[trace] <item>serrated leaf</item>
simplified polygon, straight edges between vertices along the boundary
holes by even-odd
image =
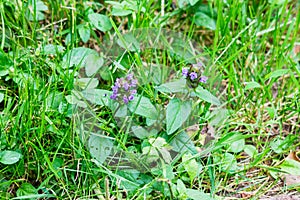
[[[110,154],[112,150],[113,146],[113,142],[111,139],[107,138],[104,136],[91,134],[88,141],[88,145],[91,156],[96,159],[100,164],[104,163],[106,159]]]
[[[266,79],[277,78],[282,76],[286,74],[291,70],[287,69],[278,69],[280,70],[276,70],[266,75]]]
[[[0,93],[0,104],[4,99],[4,94],[2,93]]]
[[[261,88],[261,85],[259,83],[252,81],[254,82],[246,82],[245,85],[246,83],[245,90],[248,90],[256,88]]]
[[[183,92],[187,92],[186,81],[185,79],[179,79],[181,80],[177,80],[173,82],[166,83],[156,87],[154,88],[160,92],[167,93],[172,93]]]
[[[88,18],[91,24],[92,24],[99,30],[103,32],[109,31],[112,27],[112,26],[108,17],[105,15],[100,14],[96,13],[93,13],[88,15]]]
[[[191,112],[192,106],[192,102],[188,100],[186,101],[181,101],[180,99],[174,98],[176,99],[172,99],[167,106],[166,114],[167,134],[169,135],[175,132],[178,128],[182,126],[182,124],[186,121],[189,116]]]
[[[21,154],[15,151],[11,151],[7,150],[8,151],[1,151],[0,154],[0,163],[8,165],[13,164],[19,161],[22,156]]]
[[[88,77],[92,76],[102,67],[104,62],[103,58],[98,56],[99,55],[91,54],[87,56],[85,63],[85,68],[86,74]]]
[[[79,28],[78,31],[80,37],[83,42],[85,43],[89,40],[90,36],[90,29],[88,27],[84,26],[83,26]]]
[[[216,105],[220,105],[221,104],[218,98],[216,97],[207,90],[203,88],[200,86],[198,87],[197,88],[195,92],[196,96],[197,96],[204,101],[205,101],[212,104]]]
[[[201,12],[197,12],[195,15],[195,19],[194,17],[195,23],[196,25],[205,27],[209,29],[214,30],[216,29],[216,23],[214,19],[207,15]]]
[[[158,119],[159,115],[158,111],[157,110],[153,104],[151,103],[150,99],[147,98],[143,96],[137,95],[134,99],[134,100],[129,103],[128,106],[129,110],[134,113],[141,116],[152,119]]]

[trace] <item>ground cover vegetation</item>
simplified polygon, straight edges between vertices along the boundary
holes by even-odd
[[[216,0],[211,1],[191,0],[168,1],[138,0],[113,1],[63,0],[44,1],[40,0],[0,0],[0,7],[0,195],[1,199],[265,199],[299,199],[300,173],[299,147],[300,119],[300,80],[299,1],[269,0],[262,1]]]

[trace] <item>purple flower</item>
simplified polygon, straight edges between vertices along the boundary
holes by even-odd
[[[127,78],[128,82],[129,81],[133,79],[133,74],[131,73],[129,74],[128,74],[126,78]]]
[[[128,98],[129,101],[132,101],[134,99],[134,95],[132,93]]]
[[[134,96],[137,92],[136,88],[137,84],[137,80],[135,79],[134,78],[133,74],[129,74],[125,77],[127,78],[117,78],[115,83],[112,87],[112,91],[113,91],[112,95],[110,97],[111,99],[119,101],[119,103],[128,104],[128,102],[133,100],[134,98]]]
[[[136,87],[137,83],[137,80],[136,79],[132,79],[131,82],[130,87]]]
[[[131,95],[133,95],[137,93],[137,90],[135,89],[130,91]]]
[[[190,79],[193,80],[197,78],[197,73],[193,72],[192,72],[188,75],[190,75]]]
[[[126,82],[124,82],[123,87],[125,90],[126,92],[129,88],[129,84]]]
[[[184,68],[182,70],[182,76],[187,77],[188,75],[188,69]]]
[[[129,101],[126,95],[124,95],[123,98],[123,102],[126,104],[128,104],[128,100]]]
[[[200,77],[200,78],[199,82],[206,83],[208,79],[208,78],[209,77],[204,76]]]
[[[113,93],[110,97],[111,99],[116,100],[117,98],[117,93]]]
[[[112,89],[114,93],[118,93],[118,85],[117,87],[116,85],[112,87]]]

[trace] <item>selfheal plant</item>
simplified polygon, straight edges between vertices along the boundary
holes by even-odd
[[[203,65],[200,63],[196,63],[198,64],[193,64],[189,69],[187,68],[183,68],[182,71],[182,76],[186,78],[188,86],[192,88],[196,88],[197,87],[199,83],[206,83],[208,78],[209,77],[203,76],[201,76],[201,73],[199,68]]]
[[[137,91],[136,89],[137,85],[137,81],[134,77],[133,74],[129,74],[125,77],[127,78],[117,78],[115,83],[113,87],[112,85],[112,90],[113,92],[111,96],[109,97],[112,99],[120,102],[121,103],[127,104],[134,99],[134,95],[135,95]]]

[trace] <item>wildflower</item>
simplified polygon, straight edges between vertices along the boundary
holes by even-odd
[[[182,76],[187,77],[188,75],[188,69],[184,68],[182,70]]]
[[[113,87],[112,85],[112,90],[113,92],[111,96],[109,97],[113,100],[119,101],[121,103],[127,104],[134,99],[134,96],[137,92],[136,88],[137,84],[137,80],[135,79],[134,78],[133,74],[129,74],[124,78],[117,78],[115,83]]]
[[[197,79],[197,73],[195,72],[191,72],[189,75],[191,80],[193,81],[193,80]]]
[[[208,78],[209,77],[203,76],[201,76],[199,80],[199,82],[204,83],[206,83]]]

